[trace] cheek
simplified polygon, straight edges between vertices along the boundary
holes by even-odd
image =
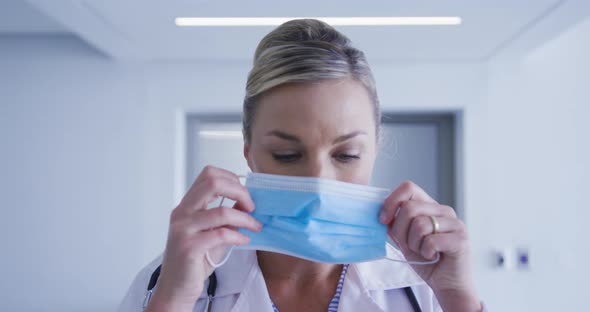
[[[370,153],[365,155],[365,157],[360,161],[358,163],[354,170],[354,180],[350,182],[360,184],[369,184],[371,179],[375,163],[376,157],[375,153]]]
[[[360,159],[350,163],[340,163],[336,161],[332,161],[331,164],[333,167],[339,180],[352,183],[365,185],[369,184],[371,179],[373,167],[375,162],[375,155],[372,153],[363,153]]]
[[[361,184],[365,184],[365,185],[370,183],[374,161],[372,160],[366,160],[362,161],[349,172],[351,176],[349,181],[353,183]]]

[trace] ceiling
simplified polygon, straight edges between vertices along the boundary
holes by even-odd
[[[69,33],[69,30],[58,22],[48,17],[39,10],[27,2],[22,0],[0,0],[0,35],[13,34],[37,34],[41,33],[46,34],[60,34]]]
[[[235,1],[221,0],[186,0],[164,1],[142,0],[105,0],[101,1],[83,0],[3,0],[0,4],[0,33],[72,33],[116,59],[146,60],[191,60],[195,59],[250,60],[257,43],[273,27],[188,27],[180,28],[174,25],[174,18],[180,16],[211,17],[343,16],[461,16],[464,24],[457,26],[386,26],[337,27],[350,37],[372,60],[376,59],[425,62],[468,62],[485,60],[521,37],[532,28],[555,15],[567,4],[576,6],[558,19],[559,23],[545,27],[547,35],[559,28],[563,28],[590,13],[590,0],[534,0],[525,1],[503,0],[452,0],[438,1],[366,0],[361,2],[349,0],[310,0],[288,1],[266,0]]]

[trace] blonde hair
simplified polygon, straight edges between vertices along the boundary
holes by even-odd
[[[286,22],[267,34],[260,42],[255,52],[253,67],[248,76],[243,107],[243,129],[244,139],[247,144],[251,139],[251,129],[256,109],[256,100],[259,96],[273,88],[283,84],[301,82],[312,82],[327,79],[335,79],[352,78],[359,82],[367,89],[373,104],[377,136],[378,136],[381,116],[375,84],[371,70],[363,52],[353,47],[350,39],[326,23],[315,19],[299,19]]]

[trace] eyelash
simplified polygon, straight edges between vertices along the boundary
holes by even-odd
[[[360,159],[360,157],[359,155],[345,154],[340,154],[336,156],[339,160],[339,161],[347,163],[347,162],[351,162],[351,161]]]
[[[298,159],[301,155],[299,154],[275,154],[273,153],[272,155],[274,159],[280,162],[285,163],[289,163],[294,161]]]
[[[289,163],[293,162],[297,160],[301,157],[301,154],[293,153],[295,154],[275,154],[273,153],[272,155],[274,159],[280,162],[285,163]],[[336,159],[341,162],[346,163],[356,160],[360,159],[360,155],[355,155],[342,153],[335,156]]]

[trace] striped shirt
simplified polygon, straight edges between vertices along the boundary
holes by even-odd
[[[341,294],[343,286],[345,276],[347,272],[348,268],[348,264],[343,265],[343,269],[339,279],[335,294],[334,295],[330,303],[328,308],[328,312],[337,312]],[[273,312],[279,312],[278,309],[274,303],[272,303]]]

